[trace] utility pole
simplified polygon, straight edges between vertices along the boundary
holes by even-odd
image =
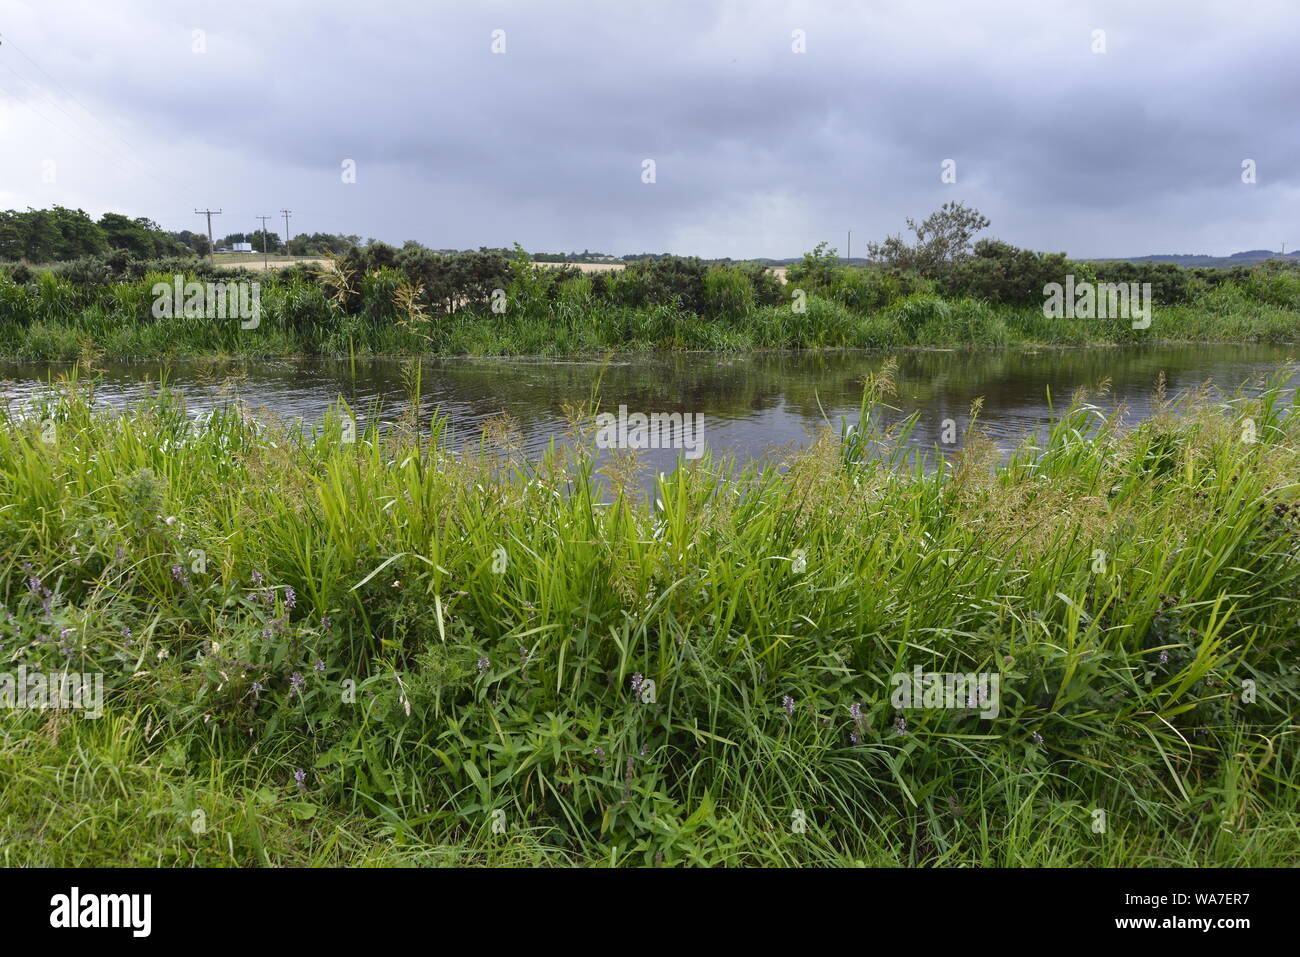
[[[286,255],[289,255],[289,243],[290,239],[289,224],[290,215],[292,211],[288,209],[282,209],[279,211],[283,214],[285,222],[285,237]]]
[[[215,266],[215,247],[213,239],[211,216],[221,214],[222,210],[218,210],[214,211],[209,209],[203,210],[197,209],[193,212],[197,215],[206,215],[207,219],[207,229],[210,246],[210,260]]]
[[[268,235],[266,225],[266,221],[272,216],[266,215],[254,217],[262,220],[263,232],[264,262],[264,270],[269,270],[269,262],[267,258],[267,249]]]

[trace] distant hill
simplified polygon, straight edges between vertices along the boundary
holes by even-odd
[[[1160,254],[1130,257],[1115,257],[1091,260],[1099,262],[1129,261],[1136,262],[1170,263],[1186,267],[1228,268],[1238,266],[1255,266],[1269,259],[1281,259],[1300,261],[1300,250],[1284,253],[1261,249],[1233,253],[1228,256],[1212,256],[1204,254]]]
[[[1264,249],[1257,249],[1232,254],[1228,256],[1213,256],[1206,254],[1157,254],[1128,257],[1093,257],[1086,260],[1096,262],[1135,262],[1170,263],[1185,267],[1229,268],[1238,266],[1251,267],[1270,259],[1283,259],[1300,263],[1300,249],[1285,254]],[[801,256],[778,259],[757,257],[745,261],[759,263],[769,267],[788,266],[801,261]],[[659,258],[667,254],[643,254],[622,256],[623,261],[633,261],[638,259]],[[840,263],[862,266],[868,264],[868,259],[857,257],[847,259],[839,257]],[[705,260],[711,262],[729,262],[732,260]]]

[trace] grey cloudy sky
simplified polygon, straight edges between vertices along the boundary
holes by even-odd
[[[149,216],[171,229],[202,227],[194,207],[223,208],[213,227],[218,235],[257,228],[256,215],[294,209],[293,231],[343,232],[455,249],[520,242],[531,250],[668,251],[706,256],[796,256],[825,238],[844,252],[846,230],[853,229],[854,252],[952,199],[975,205],[994,222],[989,233],[1021,245],[1085,256],[1178,252],[1219,254],[1300,244],[1300,126],[1298,122],[1300,7],[1294,0],[1026,2],[712,2],[389,0],[0,0],[0,209],[60,205]],[[956,184],[940,182],[943,160],[956,161]],[[1244,159],[1256,161],[1257,183],[1242,183]],[[356,183],[342,182],[343,160],[356,160]],[[641,182],[646,158],[656,161],[656,183]],[[493,30],[504,30],[505,53],[492,53]],[[804,31],[807,52],[794,53],[794,30]],[[1092,52],[1097,29],[1105,31],[1105,53]]]

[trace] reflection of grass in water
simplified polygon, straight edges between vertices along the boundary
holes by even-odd
[[[0,528],[5,610],[0,619],[0,673],[31,665],[105,673],[108,715],[98,723],[58,713],[15,712],[0,750],[0,844],[5,864],[474,862],[869,863],[1042,865],[1283,864],[1297,854],[1295,615],[1300,506],[1300,420],[1284,414],[1282,394],[1173,402],[1131,432],[1080,400],[1061,413],[1039,450],[1022,449],[997,466],[972,447],[955,469],[933,475],[902,471],[856,451],[894,441],[867,424],[847,447],[825,432],[806,454],[726,480],[711,456],[657,483],[653,504],[627,497],[597,504],[591,449],[561,450],[538,465],[496,467],[490,456],[449,454],[437,439],[367,429],[345,445],[338,413],[313,430],[254,425],[230,409],[195,427],[166,391],[125,418],[92,411],[81,388],[66,388],[28,420],[0,420]],[[894,711],[890,678],[917,665],[932,671],[1000,674],[1000,713],[988,721],[967,709]],[[492,833],[493,811],[504,811],[505,834]]]

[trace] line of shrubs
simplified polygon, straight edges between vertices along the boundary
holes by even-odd
[[[331,311],[381,322],[396,321],[413,310],[428,315],[492,311],[495,290],[502,290],[511,311],[541,318],[560,309],[579,310],[603,305],[632,309],[662,306],[705,318],[739,318],[761,308],[791,303],[795,290],[835,301],[854,312],[874,313],[917,293],[1028,308],[1042,303],[1044,286],[1073,274],[1076,282],[1151,283],[1154,302],[1164,305],[1188,303],[1218,287],[1233,283],[1250,299],[1277,306],[1300,308],[1300,267],[1276,261],[1251,269],[1184,268],[1173,264],[1071,261],[1060,253],[1039,253],[987,238],[975,243],[971,253],[928,276],[890,266],[845,266],[824,244],[788,269],[786,284],[762,264],[709,264],[697,258],[667,257],[636,262],[619,271],[584,272],[574,266],[538,267],[519,246],[513,258],[496,249],[442,254],[412,241],[399,249],[380,242],[353,249],[326,265],[301,263],[269,273],[219,267],[191,258],[139,260],[120,250],[36,269],[21,263],[0,265],[0,321],[27,323],[38,313],[49,319],[56,299],[60,318],[88,307],[110,308],[128,298],[120,287],[178,274],[201,281],[252,279],[302,305],[288,325],[302,332]]]

